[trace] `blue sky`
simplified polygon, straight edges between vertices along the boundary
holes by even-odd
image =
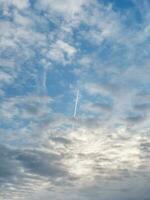
[[[150,182],[150,163],[149,159],[150,145],[150,66],[149,62],[150,48],[150,5],[149,0],[24,0],[0,0],[0,200],[36,200],[40,199],[69,200],[148,200],[150,196],[149,188]]]

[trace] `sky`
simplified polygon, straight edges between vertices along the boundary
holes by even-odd
[[[150,200],[150,195],[150,11],[150,0],[144,0],[10,0],[0,0],[0,200],[47,200],[51,199],[60,200]]]

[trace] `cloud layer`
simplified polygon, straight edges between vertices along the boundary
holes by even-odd
[[[149,76],[150,72],[149,59],[150,48],[149,44],[150,20],[149,10],[150,5],[148,0],[139,1],[133,0],[126,1],[100,0],[39,0],[35,1],[27,0],[1,0],[0,5],[0,127],[0,192],[2,200],[36,200],[40,199],[71,200],[99,200],[148,200],[150,195],[149,190],[150,178],[149,174],[150,170],[150,138],[149,134],[150,128],[150,81]],[[75,117],[74,110],[76,100],[76,91],[80,91]]]

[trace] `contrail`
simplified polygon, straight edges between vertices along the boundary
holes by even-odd
[[[77,90],[75,103],[74,112],[74,119],[76,117],[77,109],[79,97],[79,90]]]
[[[44,68],[43,75],[43,81],[42,86],[43,84],[43,88],[44,96],[47,92],[47,84],[46,86],[47,78],[47,70],[48,69]]]

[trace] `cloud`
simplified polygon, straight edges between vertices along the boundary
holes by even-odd
[[[11,178],[12,179],[16,177],[14,176],[18,176],[21,175],[21,170],[19,166],[19,162],[17,162],[14,158],[13,152],[6,148],[5,146],[1,145],[0,147],[1,151],[1,155],[0,156],[1,160],[0,171],[0,184],[1,186],[3,182],[9,182]]]
[[[1,84],[3,81],[6,85],[6,83],[10,83],[12,80],[11,74],[10,76],[8,73],[2,72],[0,76],[0,80]]]
[[[84,199],[88,190],[90,195],[94,195],[92,188],[103,180],[105,182],[108,178],[110,181],[108,187],[113,187],[118,188],[118,186],[112,186],[114,181],[118,184],[121,177],[126,180],[123,187],[126,187],[128,191],[130,186],[127,180],[135,181],[132,176],[138,171],[139,175],[135,177],[143,176],[143,167],[148,167],[147,161],[149,150],[149,138],[138,135],[125,135],[113,134],[105,135],[98,130],[94,132],[88,131],[88,129],[83,129],[79,128],[71,132],[65,137],[63,135],[57,136],[52,135],[49,139],[49,144],[39,149],[14,149],[3,146],[1,146],[1,160],[4,161],[0,164],[1,182],[1,189],[3,193],[2,188],[7,187],[7,183],[11,184],[6,191],[9,190],[8,197],[11,192],[10,187],[13,187],[16,192],[16,197],[20,196],[30,198],[32,199],[37,198],[38,194],[42,196],[46,199],[53,195],[52,188],[56,187],[58,191],[62,189],[62,183],[64,187],[63,197],[68,196],[68,191],[74,191],[72,187],[68,185],[70,183],[77,187],[77,184],[81,191],[84,190],[84,192],[77,192],[73,198],[77,199],[78,198]],[[113,189],[108,195],[102,194],[109,199],[109,194],[114,195],[118,198],[121,193]],[[61,199],[59,192],[57,192],[56,198]],[[29,193],[26,193],[26,189],[30,186]],[[99,187],[104,190],[102,182]],[[99,194],[95,194],[95,198],[98,198]],[[21,187],[25,189],[22,192]],[[89,187],[89,190],[85,189]]]
[[[17,97],[8,99],[3,103],[1,105],[1,114],[4,113],[3,118],[4,120],[5,113],[7,117],[10,116],[11,116],[10,118],[18,117],[16,116],[19,115],[21,116],[20,119],[22,118],[35,117],[41,116],[47,112],[50,112],[46,109],[44,112],[44,106],[48,107],[46,106],[50,104],[51,104],[52,100],[53,99],[47,96],[43,97],[37,96],[28,96],[24,97]],[[14,110],[14,112],[11,111]]]
[[[76,49],[70,45],[63,41],[59,40],[54,44],[52,44],[51,49],[47,54],[47,58],[48,57],[53,60],[57,62],[60,62],[65,64],[67,61],[68,59],[68,61],[75,55],[76,51]]]
[[[129,116],[125,119],[130,123],[130,122],[133,123],[138,123],[142,122],[145,118],[144,116],[140,115],[136,114],[138,115]]]
[[[139,104],[135,105],[135,108],[139,110],[149,110],[150,108],[150,104],[148,103],[142,103],[144,104]]]
[[[103,112],[108,113],[106,112],[111,112],[112,110],[112,106],[110,104],[106,103],[99,102],[97,103],[92,103],[94,104],[90,103],[87,103],[83,104],[81,109],[83,110],[81,111],[84,111],[88,113],[89,112],[97,114],[96,113],[98,114]]]
[[[13,1],[5,0],[7,1],[3,0],[0,2],[0,3],[4,16],[10,16],[12,15],[11,11],[12,7],[14,7],[19,10],[22,11],[30,7],[30,1],[26,0],[22,0],[22,2],[21,4],[19,0],[11,0]]]
[[[77,2],[73,0],[66,0],[62,2],[61,0],[55,0],[57,1],[51,0],[45,0],[43,1],[39,0],[38,2],[40,6],[43,6],[41,7],[47,10],[47,8],[51,9],[55,11],[64,15],[67,15],[72,16],[79,13],[81,9],[82,5],[86,4],[85,3],[85,0],[80,0]]]
[[[103,84],[102,86],[102,84],[92,83],[88,83],[85,85],[85,89],[89,94],[94,95],[95,95],[99,94],[100,96],[100,94],[105,96],[109,95],[109,90],[106,88],[107,86]]]
[[[16,157],[17,160],[21,161],[22,165],[28,170],[28,172],[42,176],[49,177],[49,178],[63,176],[65,175],[65,169],[61,168],[61,167],[59,164],[61,158],[56,154],[47,154],[39,151],[26,151],[22,153],[21,153],[17,156]],[[59,165],[56,167],[57,163]]]
[[[112,200],[143,199],[149,197],[149,184],[150,180],[149,173],[149,129],[150,117],[149,113],[150,87],[149,76],[150,72],[149,63],[149,22],[150,16],[148,11],[149,5],[147,0],[141,3],[133,0],[131,6],[121,0],[121,5],[115,1],[111,2],[84,0],[40,0],[36,1],[22,0],[2,1],[0,3],[1,10],[0,27],[0,96],[0,161],[0,192],[3,199],[20,199],[25,200],[42,199],[77,199],[81,200],[90,199]],[[77,115],[73,119],[74,99],[74,92],[80,88],[80,102]]]
[[[23,9],[30,7],[28,6],[30,5],[28,0],[23,0],[20,4],[20,1],[18,0],[12,0],[12,4],[17,7],[17,8],[22,10]]]
[[[14,149],[1,145],[0,147],[1,151],[0,160],[1,158],[0,171],[0,176],[1,174],[0,183],[0,190],[3,195],[3,189],[5,188],[9,191],[6,197],[7,198],[8,198],[14,193],[15,196],[11,197],[14,199],[20,196],[20,198],[24,198],[29,195],[26,193],[26,189],[28,189],[29,193],[34,194],[34,191],[42,189],[42,184],[44,184],[44,178],[46,183],[47,180],[47,188],[52,181],[54,185],[56,183],[58,182],[55,180],[66,175],[65,169],[59,165],[60,159],[59,155],[55,154],[52,154],[44,152],[37,150]],[[57,162],[58,166],[56,168],[56,164]]]

